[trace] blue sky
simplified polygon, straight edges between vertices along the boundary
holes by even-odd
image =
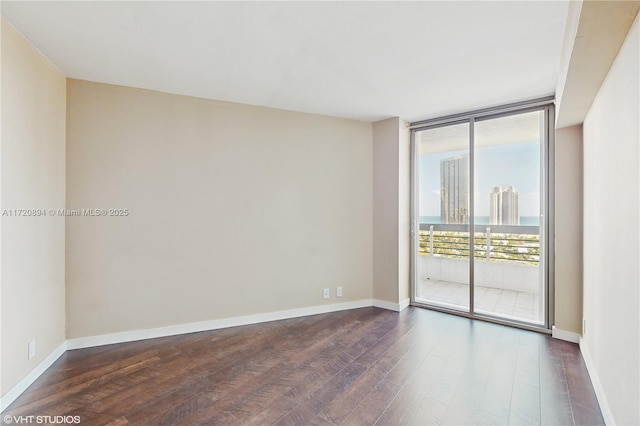
[[[489,216],[489,194],[494,186],[514,186],[516,191],[520,193],[520,210],[521,216],[535,216],[539,215],[540,167],[540,145],[538,141],[531,141],[522,143],[498,145],[488,147],[476,148],[475,153],[476,160],[475,181],[475,203],[477,216]],[[467,151],[450,151],[420,155],[419,164],[420,197],[419,206],[419,216],[440,216],[440,160],[464,153]]]

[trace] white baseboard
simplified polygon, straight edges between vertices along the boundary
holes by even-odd
[[[558,339],[574,343],[580,343],[580,335],[577,333],[564,330],[556,328],[556,326],[552,326],[552,337]]]
[[[2,412],[10,405],[32,384],[62,355],[64,354],[67,349],[67,342],[65,341],[55,349],[32,370],[21,380],[15,385],[5,394],[0,399],[0,412]]]
[[[616,425],[615,421],[597,372],[596,368],[590,355],[586,345],[581,337],[580,339],[579,346],[595,392],[604,420],[606,425]]]
[[[84,337],[67,340],[67,346],[68,350],[128,342],[184,334],[259,323],[339,311],[374,306],[373,301],[369,299],[358,301],[324,305],[265,313],[207,321],[190,323],[156,328],[113,333],[94,336]]]
[[[400,310],[401,311],[405,309],[409,306],[410,306],[410,302],[411,302],[410,298],[407,298],[401,301],[399,306]]]
[[[374,299],[372,304],[373,306],[397,312],[399,312],[408,307],[410,303],[410,299],[403,300],[401,303],[397,303],[376,299]]]

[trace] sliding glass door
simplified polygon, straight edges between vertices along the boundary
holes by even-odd
[[[470,180],[469,135],[470,127],[468,122],[449,126],[425,129],[417,133],[418,156],[419,208],[419,255],[420,261],[416,264],[418,280],[416,284],[416,300],[437,306],[468,312],[470,305],[469,279],[470,257],[469,221],[471,212],[469,201]]]
[[[475,184],[476,196],[475,223],[476,264],[474,270],[475,312],[529,323],[542,324],[544,315],[544,300],[543,265],[540,248],[541,230],[543,182],[542,177],[541,127],[543,122],[543,115],[541,110],[475,122]]]
[[[414,168],[413,266],[414,276],[413,303],[466,315],[538,328],[547,328],[549,323],[549,281],[547,216],[549,211],[548,147],[552,137],[549,124],[554,111],[547,99],[536,104],[524,104],[412,125]]]

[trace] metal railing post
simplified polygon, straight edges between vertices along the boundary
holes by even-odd
[[[488,227],[486,229],[486,257],[487,261],[490,261],[490,257],[491,253],[490,254],[491,246],[491,229],[492,228]]]
[[[430,236],[430,255],[432,256],[434,255],[433,250],[433,237],[434,239],[433,232],[433,225],[430,225],[430,230],[429,228]]]

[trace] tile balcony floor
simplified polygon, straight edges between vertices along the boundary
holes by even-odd
[[[475,286],[475,310],[481,313],[486,313],[497,316],[537,323],[541,323],[540,302],[540,295],[536,293],[522,292],[489,287]],[[439,305],[458,307],[462,306],[466,307],[469,303],[469,285],[439,280],[422,279],[419,284],[416,296],[420,299]]]

